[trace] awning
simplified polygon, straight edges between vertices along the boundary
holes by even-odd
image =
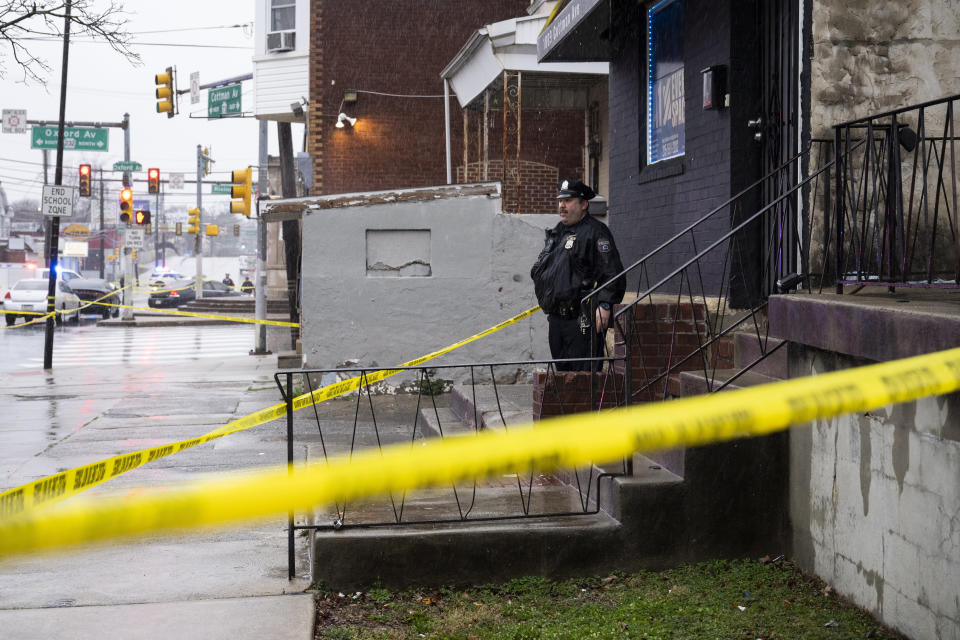
[[[441,73],[453,89],[461,106],[466,107],[483,96],[484,91],[492,85],[501,89],[503,71],[520,71],[524,73],[524,103],[531,106],[585,107],[586,92],[585,87],[608,74],[608,64],[604,62],[539,62],[537,58],[537,37],[548,19],[546,15],[533,15],[494,23],[477,30]]]
[[[611,17],[610,0],[568,0],[563,8],[555,13],[537,40],[537,60],[543,62],[573,62],[608,61],[611,55],[610,38],[610,21]]]

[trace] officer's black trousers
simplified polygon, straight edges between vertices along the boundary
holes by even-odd
[[[552,359],[583,358],[591,358],[590,347],[590,339],[594,341],[593,357],[603,357],[604,334],[595,332],[594,327],[589,327],[586,334],[581,332],[579,318],[565,318],[558,315],[548,314],[548,336]],[[564,371],[582,371],[599,370],[601,363],[597,362],[574,362],[570,363],[557,363],[557,370]]]

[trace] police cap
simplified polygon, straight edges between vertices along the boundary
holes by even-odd
[[[574,197],[581,198],[588,201],[597,195],[590,187],[579,181],[566,179],[558,182],[558,199]]]

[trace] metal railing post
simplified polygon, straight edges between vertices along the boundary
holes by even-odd
[[[288,476],[292,476],[293,472],[293,413],[294,409],[293,404],[294,393],[293,388],[293,373],[286,373],[286,380],[287,442],[287,458]],[[294,532],[294,514],[291,509],[288,513],[288,579],[293,580],[295,573]]]

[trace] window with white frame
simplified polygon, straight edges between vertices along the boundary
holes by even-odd
[[[270,32],[294,30],[296,26],[296,0],[271,0],[270,11]]]

